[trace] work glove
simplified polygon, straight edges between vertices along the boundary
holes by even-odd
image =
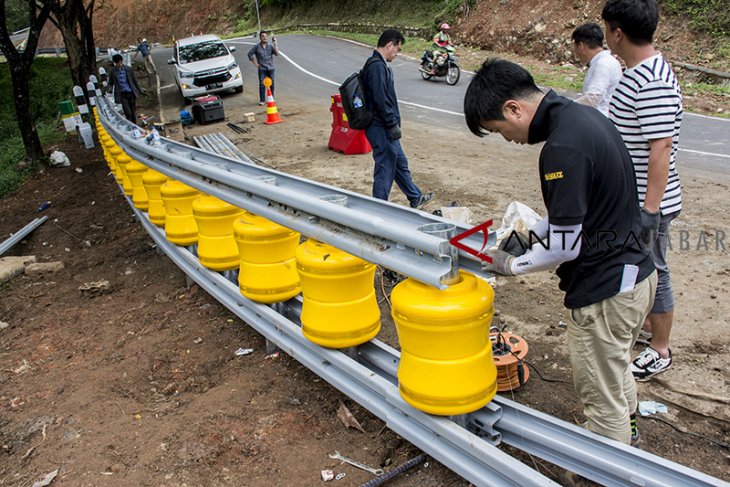
[[[498,249],[506,252],[514,256],[520,256],[526,253],[530,248],[528,241],[530,239],[526,235],[514,231],[506,236],[500,243]]]
[[[387,129],[387,133],[389,141],[395,141],[400,139],[401,137],[401,131],[400,126],[396,125],[392,127]]]
[[[653,213],[648,211],[643,207],[640,209],[641,221],[641,229],[640,238],[642,242],[647,248],[651,248],[656,240],[660,222],[660,212]]]
[[[510,276],[514,275],[511,270],[511,264],[515,257],[505,251],[493,248],[492,246],[485,254],[492,259],[492,263],[485,261],[482,262],[482,271],[501,275]]]

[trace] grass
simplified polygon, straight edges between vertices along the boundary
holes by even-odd
[[[66,59],[60,58],[35,58],[30,78],[31,108],[41,142],[45,145],[63,139],[65,135],[58,119],[58,102],[67,99],[72,99],[72,83]],[[33,167],[20,168],[18,164],[24,157],[24,147],[17,123],[10,74],[8,65],[3,63],[0,67],[0,130],[4,137],[0,141],[0,197],[17,189],[33,171]]]

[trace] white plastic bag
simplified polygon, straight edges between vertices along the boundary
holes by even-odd
[[[67,156],[63,152],[57,151],[53,151],[50,155],[50,167],[65,167],[70,166],[70,162]]]
[[[498,241],[510,234],[514,231],[527,233],[529,229],[543,218],[529,207],[521,202],[513,201],[508,206],[502,219],[502,224],[500,228],[496,230],[497,238]]]

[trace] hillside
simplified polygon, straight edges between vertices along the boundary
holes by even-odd
[[[599,21],[603,0],[483,0],[398,2],[386,5],[375,0],[348,2],[329,0],[313,0],[305,2],[261,2],[265,4],[296,5],[289,7],[261,7],[262,26],[271,27],[295,26],[308,23],[339,22],[370,22],[380,25],[413,26],[430,31],[441,19],[452,22],[455,41],[491,51],[527,55],[557,63],[573,62],[569,35],[577,25],[589,21]],[[256,27],[256,15],[252,3],[233,0],[159,0],[155,1],[107,0],[96,10],[94,19],[97,45],[121,47],[136,43],[137,37],[145,37],[155,42],[168,43],[174,39],[202,32],[226,33],[236,31],[252,32]],[[725,19],[710,25],[707,19],[700,26],[683,16],[670,15],[670,8],[682,3],[676,0],[661,1],[663,17],[656,36],[657,45],[669,59],[693,63],[726,70],[730,67],[730,42]],[[57,45],[61,42],[59,33],[49,25],[43,36],[41,45]]]

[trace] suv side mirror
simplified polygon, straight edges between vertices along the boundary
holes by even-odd
[[[230,46],[229,48],[230,52],[235,52],[237,48],[234,46]]]
[[[177,64],[175,60],[176,59],[170,58],[172,59],[168,59],[167,63],[168,65]]]

